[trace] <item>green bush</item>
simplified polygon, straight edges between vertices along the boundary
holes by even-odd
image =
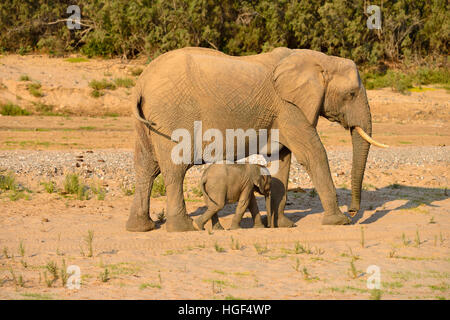
[[[34,102],[35,109],[38,114],[46,116],[59,116],[63,114],[53,112],[54,111],[54,105],[49,105],[39,102],[35,103]]]
[[[10,103],[2,104],[0,106],[0,114],[6,116],[26,116],[31,114],[30,112],[14,104],[9,102]]]
[[[450,71],[448,68],[442,69],[433,69],[425,67],[426,68],[420,68],[415,72],[414,79],[415,84],[419,85],[438,84],[443,84],[450,85]]]
[[[382,31],[368,29],[366,23],[368,16],[364,7],[369,1],[327,0],[308,1],[304,0],[291,1],[253,0],[224,0],[220,1],[202,0],[145,0],[139,1],[117,0],[36,1],[4,0],[0,4],[0,51],[18,52],[24,54],[37,50],[51,54],[81,52],[87,56],[122,57],[135,57],[141,53],[153,59],[163,52],[187,46],[196,46],[216,48],[228,54],[244,55],[266,51],[278,46],[319,50],[326,53],[353,59],[359,64],[376,64],[380,61],[411,61],[425,59],[431,61],[448,56],[449,40],[448,0],[410,0],[384,1],[382,9]],[[83,25],[80,30],[68,30],[65,21],[50,23],[66,17],[66,10],[69,4],[78,4],[81,9]]]
[[[51,56],[59,57],[63,56],[66,50],[66,45],[63,39],[61,39],[55,36],[47,36],[49,37],[43,36],[45,37],[40,38],[36,45],[37,48],[40,52],[49,54]]]
[[[390,70],[384,73],[368,72],[363,72],[361,77],[367,90],[389,87],[398,92],[405,93],[414,86],[419,86],[424,85],[435,84],[450,85],[450,73],[448,69],[441,69],[419,68],[414,71],[405,72]]]

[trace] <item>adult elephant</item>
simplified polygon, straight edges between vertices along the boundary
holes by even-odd
[[[137,82],[134,93],[133,108],[137,120],[135,126],[137,137],[135,149],[136,190],[126,228],[130,231],[149,231],[156,227],[149,215],[150,195],[154,179],[161,173],[165,181],[167,196],[167,231],[194,231],[191,218],[187,215],[183,194],[183,182],[186,171],[194,164],[194,121],[202,121],[203,131],[214,128],[225,135],[226,129],[279,129],[279,168],[273,177],[272,200],[275,227],[290,227],[294,223],[284,215],[290,164],[292,151],[300,163],[304,165],[320,197],[324,210],[322,224],[333,225],[347,224],[351,220],[340,211],[326,153],[315,128],[320,114],[331,121],[336,121],[351,132],[353,147],[352,187],[352,201],[349,211],[354,212],[360,209],[361,187],[371,139],[371,116],[365,90],[353,61],[308,50],[294,50],[286,48],[278,48],[268,53],[242,57],[233,57],[214,50],[203,48],[183,48],[162,55],[150,63]],[[175,164],[171,157],[173,148],[178,144],[170,138],[175,129],[187,129],[192,137],[190,162]]]

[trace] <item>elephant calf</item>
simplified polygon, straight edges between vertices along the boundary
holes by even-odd
[[[226,203],[233,203],[238,202],[235,214],[230,229],[238,229],[241,220],[247,208],[250,210],[254,223],[254,227],[260,228],[264,227],[254,194],[255,191],[265,196],[266,202],[268,227],[271,227],[271,177],[267,168],[263,166],[255,164],[213,164],[204,170],[201,182],[201,186],[205,203],[208,208],[206,212],[195,220],[195,222],[200,230],[204,230],[204,225],[210,218],[212,221],[213,229],[223,229],[219,222],[217,213],[224,207]]]

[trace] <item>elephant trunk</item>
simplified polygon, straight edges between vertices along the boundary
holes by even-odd
[[[370,146],[370,143],[363,138],[353,126],[351,132],[353,149],[352,168],[352,172],[351,176],[352,182],[352,198],[351,205],[349,209],[349,213],[352,217],[357,213],[360,208],[361,195],[362,183],[363,179],[368,155]],[[369,114],[369,120],[367,124],[359,127],[362,129],[370,136],[372,132],[372,129]]]
[[[265,199],[266,203],[267,219],[267,227],[272,228],[273,226],[272,212],[271,203],[271,193],[270,193],[266,195]]]

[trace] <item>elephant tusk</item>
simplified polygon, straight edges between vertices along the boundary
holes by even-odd
[[[378,147],[384,148],[388,148],[389,146],[385,144],[380,143],[371,138],[363,129],[357,126],[354,127],[354,128],[362,138],[371,144]]]

